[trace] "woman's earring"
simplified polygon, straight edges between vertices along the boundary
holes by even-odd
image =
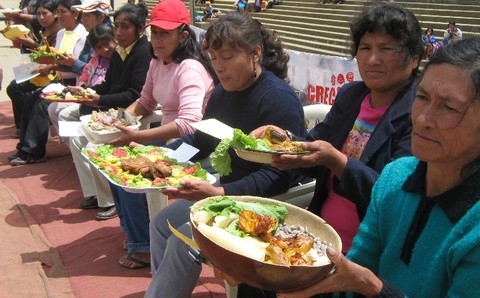
[[[258,77],[257,76],[257,73],[255,65],[254,64],[253,73],[254,78]]]

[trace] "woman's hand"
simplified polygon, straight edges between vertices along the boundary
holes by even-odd
[[[70,54],[58,54],[60,57],[61,58],[56,61],[57,64],[66,66],[71,67],[77,59],[74,55]]]
[[[116,146],[123,146],[131,143],[132,142],[139,142],[139,131],[131,129],[128,128],[123,126],[115,125],[115,127],[121,131],[121,135],[117,138],[108,142],[108,144]]]
[[[220,196],[225,194],[223,187],[216,187],[205,181],[191,180],[183,180],[179,182],[182,186],[182,188],[167,188],[163,189],[162,193],[172,198],[181,198],[194,201],[200,200],[212,196]]]
[[[35,69],[34,73],[37,72],[41,74],[39,75],[45,76],[49,74],[55,67],[55,65],[49,64],[39,64],[39,66]]]
[[[272,125],[264,125],[266,126],[262,126],[250,132],[250,136],[251,135],[258,139],[263,138],[265,134],[265,130],[268,128],[271,128],[283,134],[284,134],[285,138],[286,136],[288,141],[289,140],[288,136],[285,131],[285,130],[276,126]]]
[[[240,282],[229,275],[223,272],[216,267],[213,267],[214,272],[214,276],[219,279],[224,279],[229,285],[233,287],[238,285],[242,282]]]
[[[361,294],[367,297],[374,297],[378,295],[382,289],[383,283],[373,272],[368,269],[346,259],[343,254],[330,247],[327,250],[327,255],[328,257],[336,267],[335,271],[318,283],[302,290],[286,293],[278,293],[276,297],[283,298],[287,298],[310,297],[316,294],[338,292],[353,292]]]
[[[84,101],[81,103],[90,106],[96,107],[98,104],[100,97],[100,95],[96,94],[89,94],[87,95],[90,100],[88,101]],[[80,87],[78,88],[82,88],[84,87]]]
[[[28,37],[19,37],[17,38],[12,42],[16,45],[22,45],[31,48],[35,48],[37,45],[35,41],[30,37],[26,36]]]
[[[272,159],[272,166],[273,166],[281,170],[288,170],[298,168],[308,168],[323,165],[328,167],[337,177],[341,177],[344,169],[348,160],[346,156],[335,148],[330,143],[320,140],[319,141],[309,142],[303,142],[301,147],[305,150],[310,152],[309,153],[296,155],[290,154],[278,155],[274,155]]]

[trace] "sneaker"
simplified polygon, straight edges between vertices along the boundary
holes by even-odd
[[[27,154],[26,156],[21,156],[19,155],[15,158],[11,160],[10,161],[11,166],[25,165],[29,164],[42,163],[46,161],[46,158],[44,157],[38,158]]]
[[[8,160],[10,161],[20,157],[20,158],[24,159],[27,158],[27,153],[26,155],[23,151],[17,150],[16,153],[12,154],[13,155],[8,156]]]
[[[79,208],[84,209],[95,209],[99,207],[98,204],[98,202],[96,196],[92,196],[84,200],[79,204]]]

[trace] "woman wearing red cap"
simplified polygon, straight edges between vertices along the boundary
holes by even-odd
[[[215,86],[216,77],[208,57],[197,42],[195,34],[190,28],[190,15],[183,2],[176,0],[164,0],[154,8],[151,14],[151,21],[146,25],[151,27],[151,43],[153,51],[153,56],[141,94],[140,98],[126,109],[131,114],[147,116],[153,112],[157,104],[161,104],[163,113],[161,126],[146,130],[136,131],[121,127],[122,135],[110,143],[116,145],[128,145],[131,141],[142,143],[161,142],[163,146],[168,139],[180,137],[195,132],[190,123],[200,121],[209,98]],[[145,194],[137,194],[129,193],[118,187],[111,185],[112,193],[122,222],[122,226],[127,235],[128,254],[119,260],[121,266],[131,269],[135,269],[148,266],[150,260],[149,231],[149,213]]]

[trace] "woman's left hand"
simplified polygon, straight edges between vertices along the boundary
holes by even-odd
[[[59,54],[60,58],[60,59],[56,61],[57,64],[71,67],[77,59],[74,55],[70,54]]]
[[[90,106],[97,106],[100,98],[100,95],[96,94],[92,94],[88,95],[89,101],[84,101],[81,103]]]
[[[342,173],[347,161],[347,157],[327,142],[319,140],[320,141],[308,142],[302,143],[302,148],[310,153],[293,155],[293,154],[278,155],[273,156],[273,160],[272,165],[281,170],[288,170],[298,168],[308,168],[316,166],[325,165],[335,172],[340,169]]]
[[[180,198],[195,201],[203,199],[207,197],[224,195],[224,191],[223,187],[216,187],[205,181],[191,180],[183,180],[180,182],[183,188],[167,188],[163,189],[162,193],[172,198]]]
[[[339,292],[352,292],[361,294],[367,297],[374,297],[378,295],[382,289],[383,283],[373,272],[368,269],[346,259],[342,253],[330,247],[327,250],[327,255],[328,257],[336,267],[335,271],[318,283],[302,290],[286,293],[278,293],[276,297],[283,298],[287,298],[310,297],[316,294]]]

